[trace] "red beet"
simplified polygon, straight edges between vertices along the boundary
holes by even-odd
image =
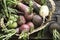
[[[26,23],[26,21],[24,17],[25,16],[19,16],[18,20],[17,21],[18,25],[21,25]]]
[[[27,24],[23,24],[19,29],[21,31],[27,31],[27,33],[30,29],[30,28]]]

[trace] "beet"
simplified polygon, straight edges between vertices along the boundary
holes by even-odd
[[[60,25],[57,23],[55,22],[51,24],[49,28],[50,32],[51,32],[55,29],[59,31],[60,31]]]
[[[29,7],[26,5],[22,3],[18,3],[18,4],[17,8],[25,13],[29,13],[30,11],[29,12]]]
[[[26,24],[22,24],[24,25],[20,25],[22,26],[18,29],[21,31],[27,31],[27,33],[30,29],[30,27]]]
[[[22,16],[20,15],[17,20],[18,25],[21,25],[26,23],[26,21],[24,17],[25,16]]]
[[[42,19],[39,15],[35,15],[33,18],[33,20],[32,20],[35,26],[40,26],[42,23]]]

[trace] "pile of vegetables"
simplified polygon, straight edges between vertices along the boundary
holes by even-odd
[[[51,19],[52,14],[54,12],[54,6],[52,6],[52,9],[53,11],[50,12],[50,11],[47,5],[46,0],[41,0],[42,5],[38,4],[37,2],[34,1],[34,0],[2,0],[0,1],[0,40],[8,40],[13,37],[12,36],[16,35],[15,36],[18,36],[18,38],[17,39],[24,39],[24,40],[27,40],[29,38],[29,35],[40,30],[44,29],[49,24],[49,21],[51,21],[50,19]],[[42,32],[44,32],[43,30]],[[51,1],[51,0],[48,0]],[[52,1],[51,4],[52,4]],[[35,30],[35,29],[37,29]],[[54,3],[54,2],[53,2]],[[49,18],[50,18],[50,19]]]

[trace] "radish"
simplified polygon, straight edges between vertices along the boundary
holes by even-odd
[[[43,18],[43,24],[45,21],[46,16],[50,15],[49,14],[49,9],[47,5],[42,5],[44,6],[41,6],[39,15],[40,14]]]
[[[21,25],[26,23],[26,21],[24,17],[25,16],[22,16],[20,15],[17,20],[18,25]]]
[[[32,13],[30,14],[26,14],[25,17],[27,21],[31,21],[33,18],[34,14]]]
[[[34,29],[34,24],[32,22],[28,22],[27,25],[29,25],[30,29],[30,31],[31,33]]]
[[[18,29],[21,31],[24,31],[29,32],[30,28],[27,24],[25,24],[21,25],[22,26]]]
[[[26,15],[24,15],[27,20],[31,20],[33,16],[32,12],[30,15],[30,12],[29,7],[25,5],[22,3],[18,3],[18,8],[22,10],[25,14]]]
[[[18,8],[20,9],[25,13],[29,13],[30,11],[29,12],[29,7],[25,5],[22,3],[18,3]]]

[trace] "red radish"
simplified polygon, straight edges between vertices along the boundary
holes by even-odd
[[[26,14],[25,16],[26,20],[30,21],[30,19],[31,21],[34,15],[33,13],[29,14]]]
[[[31,22],[26,23],[31,27],[34,27],[34,24]]]
[[[34,24],[32,22],[28,22],[27,25],[29,25],[30,29],[30,32],[34,30]]]
[[[30,27],[26,24],[22,24],[24,25],[20,25],[22,26],[18,29],[21,31],[27,31],[27,33],[30,29]]]
[[[25,18],[28,20],[31,20],[33,16],[32,12],[30,15],[30,11],[28,6],[23,4],[24,3],[18,3],[18,8],[22,10],[25,14]]]
[[[17,21],[18,25],[21,25],[26,23],[26,21],[24,17],[25,16],[22,16],[20,15]]]
[[[18,8],[20,9],[25,13],[29,13],[29,7],[25,5],[22,3],[18,3]]]

